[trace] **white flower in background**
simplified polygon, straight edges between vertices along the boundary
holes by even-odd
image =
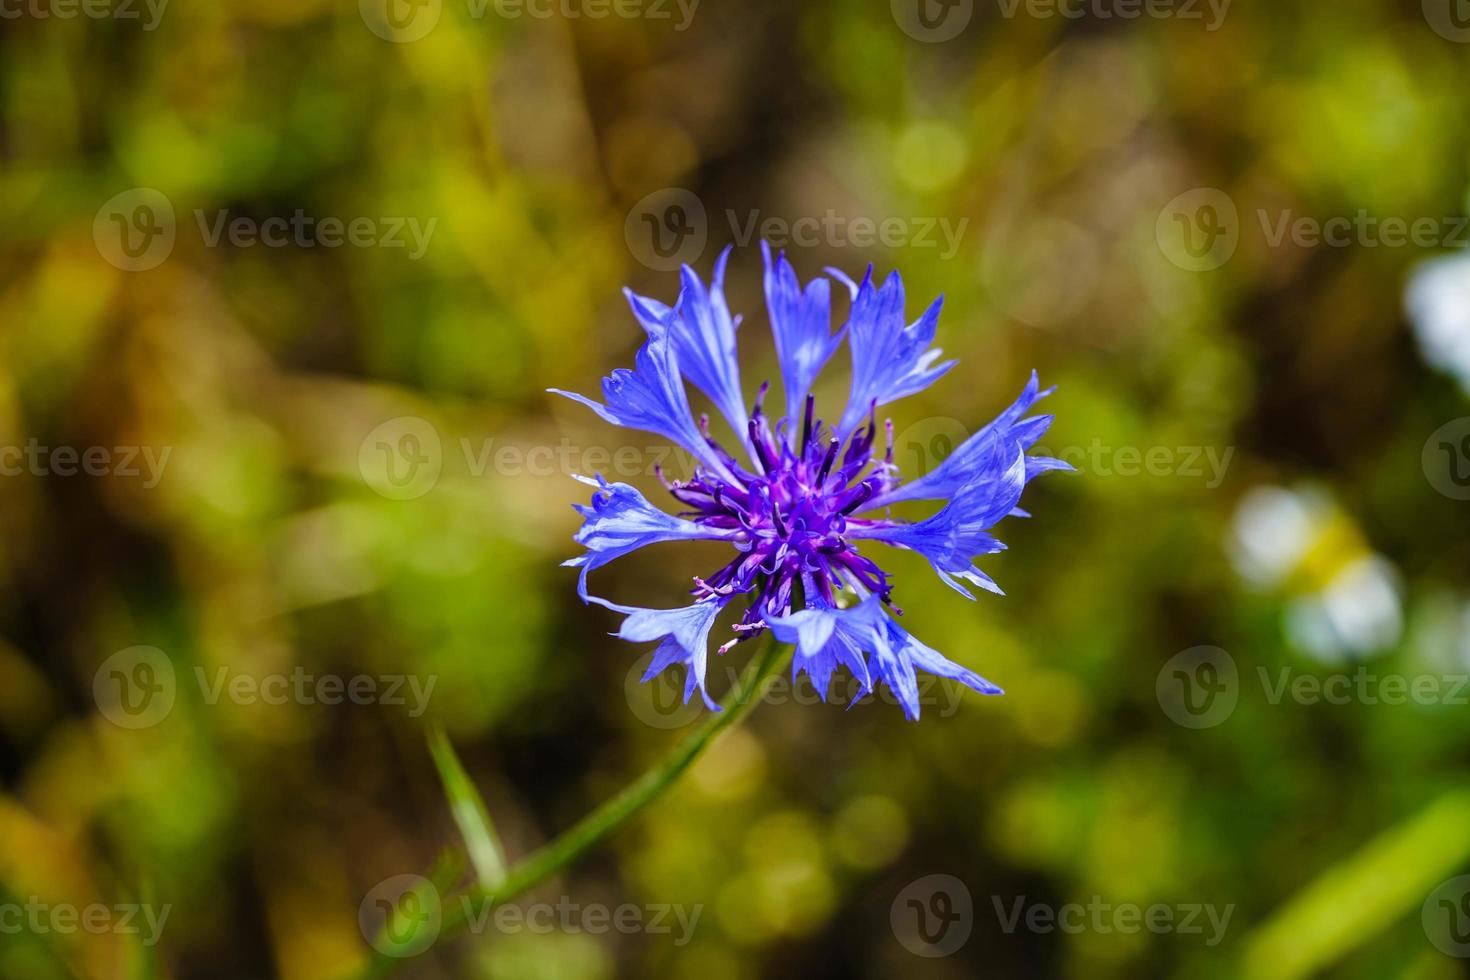
[[[1316,530],[1330,516],[1331,502],[1325,495],[1315,491],[1295,492],[1278,487],[1258,486],[1248,491],[1238,504],[1232,523],[1230,543],[1231,558],[1238,572],[1251,584],[1263,588],[1274,588],[1282,583],[1299,563],[1311,544]]]
[[[1385,559],[1370,555],[1353,562],[1341,570],[1320,593],[1296,598],[1290,602],[1286,615],[1287,631],[1293,643],[1321,660],[1329,662],[1366,657],[1394,646],[1402,633],[1403,621],[1396,570]]]
[[[1417,266],[1406,289],[1405,304],[1425,360],[1434,367],[1455,377],[1466,393],[1470,395],[1470,255],[1457,254],[1427,261]]]
[[[1364,658],[1396,646],[1403,632],[1403,614],[1399,576],[1390,562],[1370,550],[1357,527],[1324,490],[1313,488],[1295,490],[1261,485],[1251,490],[1241,499],[1231,524],[1229,554],[1240,575],[1255,588],[1283,594],[1286,603],[1285,622],[1288,637],[1295,646],[1326,662]]]

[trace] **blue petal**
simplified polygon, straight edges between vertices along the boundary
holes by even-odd
[[[683,608],[660,610],[623,606],[592,597],[595,601],[614,611],[626,614],[626,618],[616,636],[631,642],[659,642],[651,663],[642,679],[645,683],[674,664],[683,664],[688,669],[683,700],[687,703],[693,692],[697,689],[708,708],[715,711],[722,710],[709,696],[705,688],[708,636],[718,615],[728,598],[705,600]]]
[[[863,682],[859,697],[871,691],[874,681],[882,681],[892,690],[908,719],[918,720],[920,711],[916,669],[958,681],[983,694],[1001,694],[1001,689],[970,670],[960,666],[913,638],[892,619],[875,595],[849,610],[817,605],[783,617],[766,618],[777,639],[797,646],[797,663],[811,674],[816,689],[824,693],[834,665],[845,665]],[[870,653],[871,663],[864,663],[859,652]]]
[[[853,374],[850,398],[837,433],[844,439],[867,418],[874,403],[882,405],[923,390],[949,370],[956,362],[934,363],[941,354],[939,349],[928,349],[935,336],[942,299],[936,300],[914,325],[905,326],[905,294],[901,278],[897,272],[891,274],[880,289],[873,285],[871,267],[861,285],[854,287],[853,305],[848,326],[848,342],[852,352]]]
[[[998,695],[1004,693],[1000,688],[974,672],[954,663],[908,634],[880,607],[881,622],[880,626],[881,642],[875,656],[877,676],[888,685],[900,702],[908,719],[917,722],[920,713],[915,669],[958,681],[981,694]]]
[[[1021,418],[1039,400],[1052,393],[1054,389],[1040,390],[1037,374],[1033,371],[1029,382],[1019,398],[995,419],[967,439],[931,472],[902,485],[870,502],[867,509],[875,509],[908,500],[950,499],[962,488],[986,476],[986,468],[992,464],[997,447],[1009,441],[1016,441],[1025,449],[1031,448],[1046,430],[1052,420],[1052,416],[1039,416],[1028,419]],[[1044,457],[1033,457],[1037,461],[1034,473],[1029,460],[1027,480],[1046,469],[1072,469],[1067,464]]]
[[[677,359],[667,335],[652,336],[640,349],[636,357],[634,369],[617,369],[602,382],[605,405],[579,394],[554,388],[548,390],[584,404],[610,423],[662,435],[688,450],[707,467],[732,484],[742,485],[712,450],[694,422],[679,372]]]
[[[599,475],[595,480],[579,476],[582,482],[598,487],[588,507],[573,505],[586,519],[573,538],[588,549],[588,553],[569,560],[563,565],[581,568],[577,591],[584,601],[590,601],[587,591],[587,576],[591,571],[644,546],[662,541],[731,538],[738,532],[711,528],[669,515],[652,505],[635,487],[622,483],[609,484]]]
[[[842,340],[843,332],[831,333],[831,310],[830,285],[826,279],[814,279],[804,290],[796,274],[783,252],[773,262],[769,245],[762,241],[761,245],[765,268],[764,282],[768,313],[781,370],[786,403],[786,417],[795,420],[802,418],[805,399],[815,380]]]
[[[742,393],[736,347],[737,318],[732,318],[724,294],[724,276],[731,249],[726,248],[717,261],[709,290],[688,265],[682,267],[680,296],[674,308],[625,290],[634,314],[651,338],[666,333],[671,338],[679,369],[683,376],[711,399],[743,440],[747,431],[748,415]]]
[[[1035,477],[1042,473],[1054,471],[1075,472],[1075,467],[1065,461],[1050,457],[1028,456],[1026,460],[1026,479],[1028,483]]]
[[[849,537],[881,541],[918,552],[928,559],[943,581],[968,598],[974,597],[957,579],[962,579],[989,591],[1001,592],[992,580],[972,565],[977,556],[999,552],[1005,547],[986,531],[1015,509],[1025,485],[1028,459],[1020,445],[1013,442],[1007,447],[994,447],[975,482],[958,491],[950,503],[933,516],[913,524],[880,523],[871,525],[851,524],[847,532]]]
[[[825,703],[832,675],[838,666],[845,666],[860,682],[859,699],[871,690],[871,679],[862,651],[873,644],[875,635],[871,623],[853,612],[822,605],[814,605],[783,617],[767,617],[766,621],[779,641],[797,646],[792,666],[792,681],[796,680],[803,672],[808,674],[815,689]]]

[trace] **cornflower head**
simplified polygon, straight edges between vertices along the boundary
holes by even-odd
[[[1043,396],[1034,372],[1018,399],[929,472],[905,483],[894,461],[892,420],[879,427],[877,408],[925,389],[955,366],[933,344],[942,300],[937,300],[912,324],[906,323],[904,283],[895,271],[879,286],[870,269],[859,284],[836,270],[803,286],[787,259],[762,244],[768,314],[782,375],[783,411],[767,414],[767,382],[747,409],[735,349],[740,318],[731,316],[723,291],[729,248],[718,259],[708,286],[686,265],[673,306],[624,290],[634,315],[648,335],[631,369],[619,369],[602,381],[603,401],[550,388],[589,407],[609,423],[661,435],[690,453],[697,463],[689,480],[663,480],[682,510],[675,516],[659,509],[631,485],[578,477],[595,488],[575,540],[587,550],[564,564],[580,568],[578,595],[624,616],[617,637],[658,644],[644,681],[679,663],[686,667],[685,702],[696,692],[716,710],[705,688],[709,636],[720,613],[738,597],[745,607],[720,653],[767,630],[796,648],[792,680],[805,673],[824,700],[834,671],[843,666],[859,681],[859,698],[885,683],[911,721],[919,717],[917,670],[956,680],[983,694],[1001,694],[998,687],[917,640],[897,624],[891,579],[865,549],[870,542],[921,553],[947,585],[973,600],[969,586],[1002,591],[973,561],[1006,547],[988,532],[1005,516],[1028,516],[1017,507],[1024,487],[1036,474],[1070,467],[1059,459],[1027,454],[1051,423],[1051,415],[1026,415]],[[588,593],[588,573],[645,545],[676,540],[723,540],[735,550],[729,563],[693,583],[691,604],[670,610],[620,605]],[[817,377],[845,340],[852,360],[850,397],[835,425],[818,418],[811,389]],[[708,417],[694,418],[684,383],[705,394],[737,435],[733,452],[712,436]],[[916,523],[894,519],[889,508],[905,501],[946,501],[935,514]],[[843,329],[831,331],[831,283],[851,292],[850,314]]]

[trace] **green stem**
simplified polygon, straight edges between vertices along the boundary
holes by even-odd
[[[720,732],[740,721],[758,701],[766,685],[782,668],[791,653],[771,637],[721,702],[722,711],[709,713],[664,759],[565,832],[511,867],[502,883],[492,888],[474,885],[458,895],[454,901],[446,900],[439,939],[449,938],[468,926],[471,904],[478,910],[513,899],[566,867],[602,841],[670,787]],[[363,978],[383,977],[393,971],[404,960],[377,953],[362,974]]]

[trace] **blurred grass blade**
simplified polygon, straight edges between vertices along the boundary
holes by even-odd
[[[1461,869],[1470,857],[1470,791],[1460,790],[1445,793],[1416,815],[1377,837],[1356,853],[1327,869],[1249,936],[1241,975],[1261,980],[1289,980],[1314,975],[1412,911],[1415,915],[1435,887]]]
[[[505,880],[506,864],[502,847],[490,819],[485,804],[469,778],[442,727],[436,724],[430,727],[428,734],[430,749],[451,805],[452,814],[465,841],[479,883],[486,888],[496,888]]]

